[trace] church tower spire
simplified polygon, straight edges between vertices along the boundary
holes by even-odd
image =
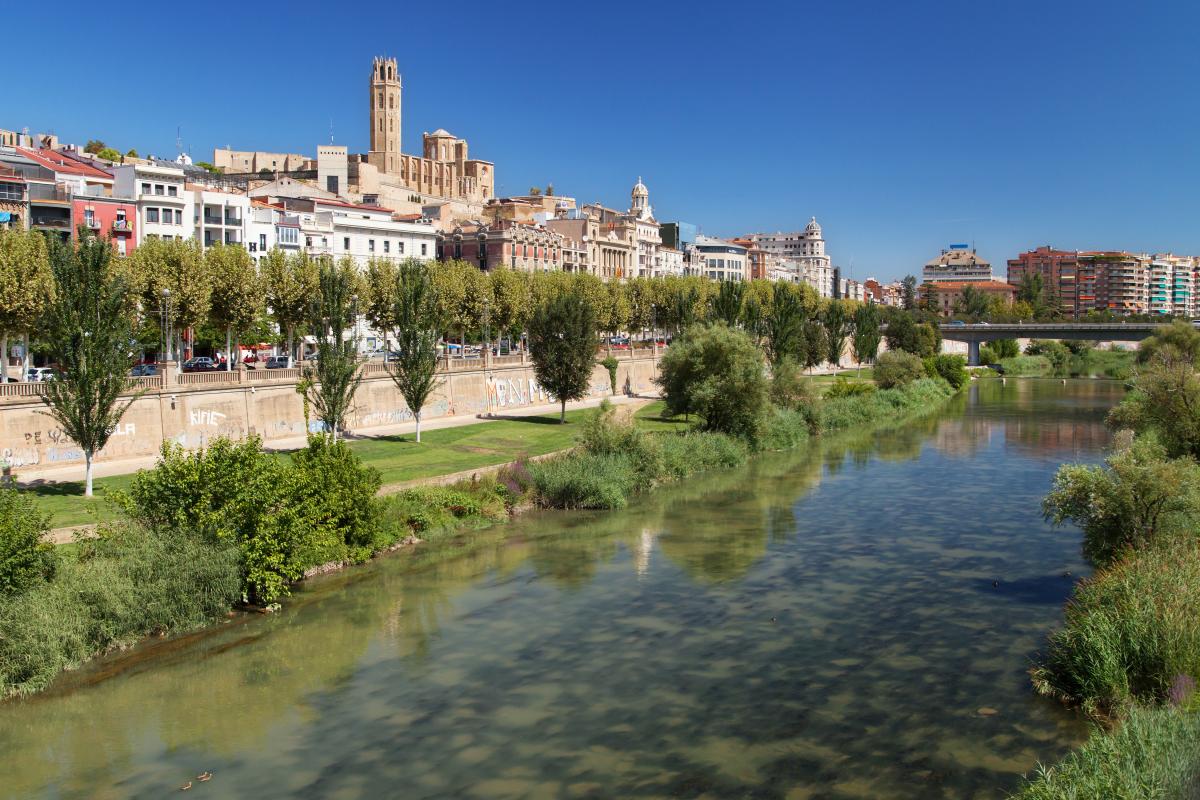
[[[401,134],[401,111],[402,85],[396,59],[376,56],[373,61],[370,83],[370,149],[368,160],[385,174],[400,174]]]

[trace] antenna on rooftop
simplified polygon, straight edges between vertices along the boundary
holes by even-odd
[[[330,145],[334,145],[334,125],[333,118],[330,118],[329,128],[330,132],[330,142],[329,140]]]
[[[176,147],[178,154],[183,154],[183,144],[181,136],[181,126],[177,125]]]

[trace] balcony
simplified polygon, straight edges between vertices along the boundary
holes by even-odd
[[[226,215],[224,219],[224,226],[241,227],[243,223],[242,217]]]
[[[101,228],[101,222],[97,219],[93,217],[89,218],[85,218],[84,224],[90,229],[99,231]]]
[[[115,219],[112,224],[112,231],[119,233],[127,233],[131,232],[131,227],[129,223],[126,219]]]
[[[203,217],[203,224],[206,226],[219,226],[223,225],[221,216],[213,216],[206,214]]]

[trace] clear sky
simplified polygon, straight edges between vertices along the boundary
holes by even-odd
[[[715,236],[801,228],[814,214],[822,224],[833,260],[855,277],[896,278],[913,271],[951,242],[973,242],[995,265],[1031,246],[1200,252],[1200,4],[1192,2],[859,1],[757,3],[758,2],[349,3],[128,4],[110,14],[95,6],[13,4],[4,11],[6,61],[13,69],[0,92],[0,128],[55,132],[67,142],[98,138],[120,149],[173,157],[177,126],[194,159],[209,160],[214,146],[313,154],[331,135],[354,152],[367,151],[367,83],[373,54],[396,56],[404,77],[404,150],[419,153],[421,132],[442,127],[469,140],[472,155],[495,162],[500,194],[519,194],[552,181],[558,193],[627,208],[631,184],[642,175],[659,220],[686,220]]]

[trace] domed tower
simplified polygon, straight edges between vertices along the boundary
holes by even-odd
[[[370,82],[370,150],[368,156],[368,161],[387,174],[400,174],[401,134],[401,111],[402,85],[396,59],[392,58],[374,57]]]
[[[807,248],[809,255],[820,256],[824,256],[824,244],[821,226],[817,222],[814,216],[812,217],[804,230],[805,237],[808,241],[809,247]]]
[[[651,214],[651,208],[648,198],[648,189],[642,182],[640,175],[631,192],[631,205],[630,212],[635,215],[642,218],[648,218]]]

